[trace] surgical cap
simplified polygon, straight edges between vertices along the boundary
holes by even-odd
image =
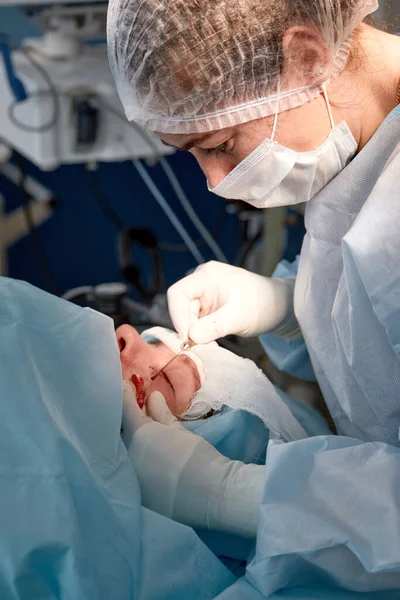
[[[302,105],[322,92],[322,84],[332,80],[343,70],[349,56],[351,36],[355,27],[378,6],[377,0],[116,0],[110,0],[107,26],[109,59],[127,118],[154,131],[179,134],[209,132],[260,118]],[[282,37],[289,27],[306,25],[320,35],[330,52],[330,67],[318,82],[306,81],[294,90],[282,77]]]

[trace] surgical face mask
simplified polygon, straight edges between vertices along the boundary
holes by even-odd
[[[276,113],[271,138],[266,139],[247,157],[241,162],[214,188],[209,187],[210,191],[227,199],[242,200],[258,208],[266,208],[293,205],[309,201],[340,172],[341,172],[357,152],[357,143],[345,121],[335,127],[326,91],[324,93],[332,128],[328,138],[316,150],[308,152],[298,152],[282,146],[273,140],[277,124],[278,108]]]

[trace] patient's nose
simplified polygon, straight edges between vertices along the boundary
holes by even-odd
[[[142,345],[146,346],[146,342],[141,338],[139,334],[132,326],[128,325],[121,325],[116,331],[117,340],[120,352],[121,358],[128,357],[132,357],[133,354],[137,354],[140,349]]]

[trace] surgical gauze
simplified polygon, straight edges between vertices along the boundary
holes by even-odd
[[[191,401],[187,409],[180,417],[185,420],[196,420],[206,415],[212,410],[219,411],[225,406],[239,410],[245,410],[259,417],[270,430],[272,435],[288,441],[305,438],[307,434],[280,397],[272,384],[254,362],[243,358],[219,346],[216,342],[194,346],[191,350],[183,353],[192,359],[198,370],[201,382],[201,387]],[[160,327],[155,327],[146,331],[142,335],[146,341],[161,341],[175,353],[180,352],[182,342],[177,333]]]

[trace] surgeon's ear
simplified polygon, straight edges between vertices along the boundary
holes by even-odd
[[[283,62],[282,78],[285,89],[293,89],[307,85],[318,85],[329,79],[331,73],[332,63],[332,58],[329,49],[320,35],[309,27],[303,26],[295,26],[288,29],[283,36],[282,42]]]

